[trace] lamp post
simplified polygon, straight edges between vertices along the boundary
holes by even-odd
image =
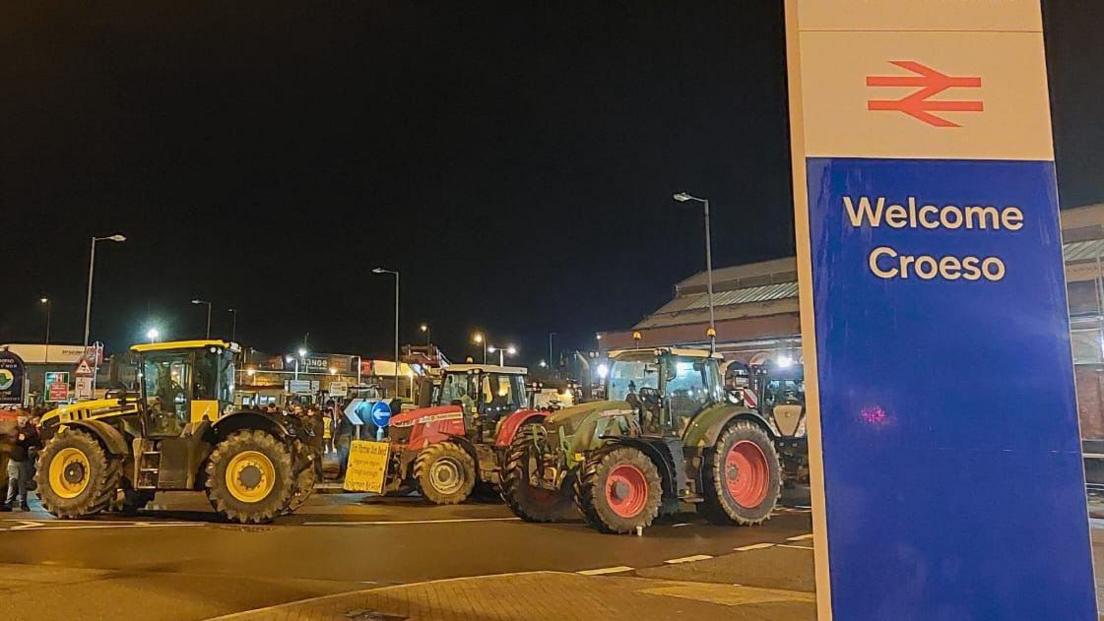
[[[426,343],[427,347],[431,345],[431,330],[429,325],[425,323],[421,323],[420,328],[421,332],[425,333],[426,337]]]
[[[295,363],[294,370],[294,374],[293,379],[298,381],[299,377],[299,358],[289,355],[285,357],[285,361],[289,363],[293,362]]]
[[[472,338],[474,343],[482,345],[483,351],[483,364],[487,364],[487,352],[488,350],[486,340],[482,333],[475,333]]]
[[[158,329],[154,327],[150,327],[146,333],[146,337],[149,342],[157,342],[160,338],[160,333]]]
[[[705,225],[705,242],[707,285],[707,296],[709,312],[709,327],[708,334],[710,339],[711,351],[716,351],[716,337],[714,303],[712,272],[710,220],[709,200],[693,196],[685,192],[681,192],[673,195],[674,200],[681,202],[695,201],[703,204]]]
[[[92,300],[96,242],[101,241],[125,242],[127,238],[121,234],[114,234],[114,235],[102,237],[92,237],[87,291],[84,333],[84,346],[87,347],[89,343],[90,329],[90,321]]]
[[[232,314],[232,319],[231,342],[236,342],[236,325],[237,321],[238,309],[230,308],[226,310]]]
[[[210,339],[211,321],[211,316],[212,306],[211,302],[196,298],[190,301],[194,305],[207,305],[207,313],[206,336],[207,339]]]
[[[400,297],[400,276],[398,271],[386,269],[381,267],[375,267],[372,272],[378,274],[390,274],[394,276],[395,280],[395,310],[394,349],[394,383],[396,396],[398,396],[399,390],[399,367],[400,309],[399,303]]]
[[[549,332],[548,339],[548,364],[554,364],[553,338],[558,333],[554,332]]]
[[[499,366],[504,366],[504,356],[507,354],[512,356],[517,353],[516,347],[512,345],[505,348],[502,348],[491,345],[486,348],[487,352],[499,354]]]
[[[52,304],[50,299],[47,297],[40,298],[40,303],[44,304],[46,308],[45,339],[45,345],[46,349],[44,362],[48,364],[49,360],[50,339],[51,317],[51,308]]]

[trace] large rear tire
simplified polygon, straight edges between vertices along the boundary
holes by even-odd
[[[266,523],[280,515],[291,500],[294,482],[290,455],[286,447],[270,434],[259,430],[237,431],[218,444],[208,460],[206,468],[206,482],[208,498],[215,509],[227,519],[241,523]]]
[[[122,460],[110,457],[96,439],[88,433],[77,429],[67,428],[60,431],[49,440],[39,455],[35,479],[38,495],[45,509],[59,518],[79,518],[95,514],[109,507],[121,482]]]
[[[413,474],[424,497],[435,504],[442,505],[459,504],[468,498],[474,488],[476,480],[476,468],[474,459],[464,448],[452,442],[441,442],[424,448],[418,455],[414,463]]]
[[[662,481],[655,465],[647,455],[635,448],[621,446],[596,452],[589,457],[575,486],[575,500],[587,523],[601,532],[622,534],[635,532],[637,528],[645,528],[651,525],[658,513],[662,497]]]
[[[515,515],[528,522],[554,522],[569,519],[574,514],[574,502],[571,492],[572,484],[566,480],[561,490],[555,491],[531,486],[529,477],[530,469],[529,459],[532,451],[539,450],[533,439],[543,431],[538,424],[528,424],[518,430],[509,448],[502,470],[501,497]]]
[[[760,524],[770,518],[780,496],[782,474],[779,457],[772,440],[762,428],[749,421],[738,421],[727,426],[714,446],[706,452],[702,470],[704,501],[698,504],[698,511],[712,523],[748,526]]]

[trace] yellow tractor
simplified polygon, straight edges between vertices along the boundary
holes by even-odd
[[[233,408],[236,344],[217,340],[196,340],[135,345],[130,349],[138,356],[139,393],[122,393],[106,399],[74,403],[47,413],[41,421],[46,441],[38,459],[36,479],[38,494],[46,510],[61,518],[79,518],[106,510],[135,511],[147,504],[158,490],[205,490],[212,507],[228,520],[244,523],[262,523],[299,508],[313,492],[319,455],[309,429],[295,417]]]

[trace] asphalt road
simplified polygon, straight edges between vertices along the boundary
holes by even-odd
[[[305,508],[270,525],[250,527],[216,522],[201,494],[162,494],[154,501],[158,508],[128,519],[107,516],[85,521],[57,521],[42,512],[0,514],[0,619],[121,619],[194,620],[337,592],[436,579],[539,570],[576,571],[657,567],[686,559],[716,556],[761,543],[798,543],[810,530],[810,517],[804,509],[785,509],[760,528],[712,527],[691,513],[664,519],[641,537],[601,535],[576,522],[546,525],[520,523],[497,501],[446,507],[429,506],[418,498],[385,499],[345,494],[316,495]],[[812,576],[811,551],[785,555],[763,555],[766,573]]]

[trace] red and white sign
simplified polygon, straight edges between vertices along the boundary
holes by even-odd
[[[890,61],[895,65],[912,73],[914,75],[899,75],[867,76],[865,84],[869,87],[914,87],[918,89],[907,95],[898,99],[872,99],[867,102],[867,109],[873,111],[897,111],[913,117],[920,121],[936,127],[956,128],[960,125],[935,112],[982,112],[985,106],[981,100],[957,100],[931,99],[952,88],[981,88],[982,82],[981,77],[951,77],[916,61]]]

